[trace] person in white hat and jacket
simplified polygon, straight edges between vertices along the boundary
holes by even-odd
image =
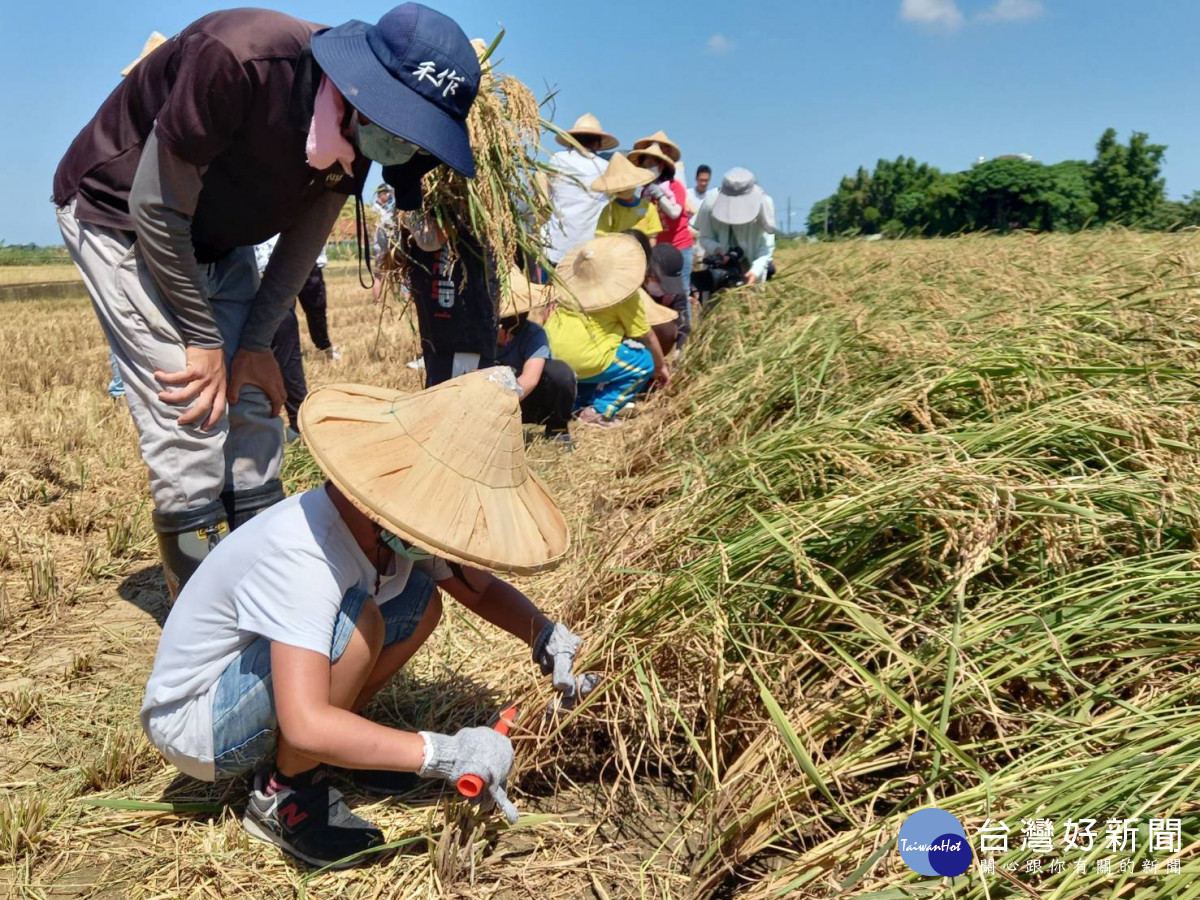
[[[550,200],[554,211],[546,227],[546,258],[555,267],[570,249],[594,237],[601,213],[610,200],[607,194],[591,189],[592,183],[605,174],[609,163],[598,153],[616,148],[619,142],[613,135],[605,131],[596,117],[586,112],[566,133],[575,143],[559,134],[555,141],[565,148],[552,155],[550,163],[555,172],[550,181]]]
[[[724,256],[733,247],[741,248],[748,266],[745,283],[754,284],[766,280],[773,271],[773,256],[775,248],[775,213],[773,201],[756,183],[753,173],[743,168],[734,168],[726,172],[716,195],[703,203],[697,216],[696,227],[706,255]]]
[[[188,776],[210,781],[255,772],[243,822],[248,832],[315,866],[348,866],[347,857],[384,843],[381,831],[351,812],[327,778],[326,765],[349,769],[354,784],[365,793],[387,794],[412,789],[413,773],[454,783],[467,774],[482,780],[485,798],[514,822],[519,814],[504,792],[513,754],[510,739],[481,724],[449,734],[400,730],[364,718],[362,709],[429,637],[442,615],[438,588],[484,620],[532,646],[534,661],[570,702],[594,685],[571,671],[581,640],[541,612],[522,592],[490,572],[531,573],[555,566],[569,548],[568,526],[543,485],[526,467],[519,404],[509,368],[479,370],[415,394],[359,385],[331,385],[311,393],[299,412],[304,441],[328,479],[323,485],[277,503],[216,546],[182,591],[163,630],[141,712],[143,730],[165,757]]]

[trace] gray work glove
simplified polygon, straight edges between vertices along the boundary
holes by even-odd
[[[574,691],[565,692],[551,700],[547,707],[547,715],[551,716],[561,710],[571,710],[585,699],[601,683],[601,677],[594,673],[585,673],[575,679]]]
[[[418,774],[425,778],[440,777],[455,785],[462,776],[469,774],[479,777],[484,783],[485,793],[504,814],[509,824],[515,824],[520,816],[516,808],[506,795],[505,785],[513,760],[512,744],[508,737],[488,727],[467,727],[451,735],[428,732],[420,732],[427,745],[426,759]],[[489,803],[482,808],[491,808]]]
[[[657,182],[653,182],[646,186],[644,193],[656,201],[660,199],[665,195],[665,191],[661,184]]]
[[[533,659],[540,667],[542,674],[552,674],[553,687],[566,696],[572,696],[576,688],[573,666],[574,660],[582,640],[560,623],[551,622],[544,626],[533,645]]]

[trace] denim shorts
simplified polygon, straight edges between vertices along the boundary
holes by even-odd
[[[270,666],[270,641],[260,636],[232,660],[217,682],[212,702],[212,719],[215,774],[217,779],[238,776],[256,769],[275,750],[277,721]],[[435,587],[434,581],[424,572],[414,568],[402,593],[380,606],[385,626],[385,647],[404,640],[415,632]],[[361,588],[352,588],[344,597],[336,620],[331,643],[330,660],[336,663],[347,647],[364,604],[373,600]]]

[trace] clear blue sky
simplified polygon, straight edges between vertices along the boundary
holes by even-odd
[[[1198,111],[1200,3],[1183,0],[698,0],[683,4],[621,0],[599,3],[522,0],[435,0],[472,35],[490,39],[501,24],[507,28],[501,66],[541,93],[548,85],[558,88],[556,121],[567,124],[591,110],[625,145],[661,127],[682,146],[689,169],[703,161],[718,173],[737,164],[752,169],[775,199],[781,218],[791,197],[798,227],[813,202],[832,192],[840,176],[884,157],[908,154],[948,171],[964,169],[979,156],[1026,152],[1043,161],[1092,157],[1095,139],[1110,124],[1123,135],[1140,129],[1168,147],[1165,173],[1172,198],[1200,188],[1200,117]],[[12,2],[0,6],[0,119],[5,125],[0,148],[0,241],[58,243],[48,200],[53,170],[67,145],[111,89],[152,29],[170,34],[216,6],[198,0],[97,2]],[[333,2],[268,2],[302,18],[334,24],[353,17],[373,21],[391,4],[374,0]]]

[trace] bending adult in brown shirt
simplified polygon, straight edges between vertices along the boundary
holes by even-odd
[[[283,385],[270,345],[276,327],[293,302],[348,195],[358,201],[373,158],[408,209],[418,205],[420,177],[443,162],[471,177],[474,167],[465,120],[480,83],[476,51],[454,21],[420,4],[405,3],[370,25],[355,20],[331,29],[267,10],[241,9],[212,13],[191,24],[140,61],[74,141],[56,171],[53,196],[65,243],[83,275],[99,319],[118,360],[150,481],[164,570],[173,595],[225,531],[283,497],[281,482]],[[277,233],[282,235],[260,283],[251,247]]]

